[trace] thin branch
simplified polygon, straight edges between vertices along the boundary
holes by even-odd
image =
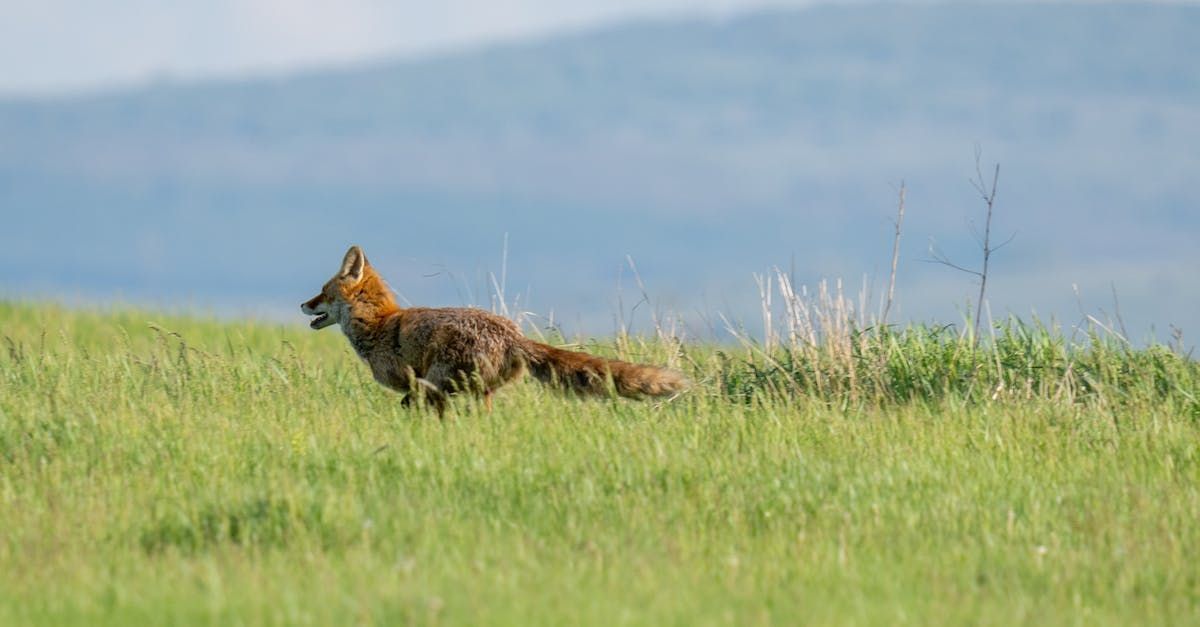
[[[979,231],[974,221],[969,219],[966,222],[967,227],[972,237],[978,246],[982,247],[984,243],[983,236]]]
[[[982,276],[980,272],[963,267],[952,262],[940,251],[937,251],[931,243],[929,250],[930,258],[921,260],[926,263],[934,263],[946,266],[959,271],[979,277]]]
[[[890,276],[886,304],[881,317],[881,327],[886,327],[888,316],[894,300],[895,286],[897,273],[900,241],[905,210],[906,188],[904,181],[901,182],[898,194],[899,195],[897,217],[894,223],[895,227]]]
[[[990,260],[993,253],[1007,245],[1015,238],[1016,232],[998,246],[992,246],[991,237],[992,223],[997,195],[1000,167],[997,163],[992,174],[990,186],[985,182],[982,164],[982,148],[976,143],[975,150],[975,163],[976,177],[969,181],[986,205],[984,229],[981,236],[974,222],[968,221],[968,230],[982,250],[982,264],[980,270],[972,270],[951,262],[947,256],[936,249],[932,242],[929,248],[930,259],[926,262],[936,263],[979,277],[979,293],[976,303],[973,327],[975,343],[979,342],[979,330],[984,309],[990,266]]]
[[[1114,305],[1114,312],[1116,320],[1123,335],[1127,338],[1129,337],[1121,312],[1119,299],[1115,285],[1115,282],[1110,282],[1110,286]]]
[[[1000,165],[996,164],[990,191],[984,197],[987,207],[983,244],[983,262],[980,274],[980,292],[977,300],[974,325],[976,342],[978,342],[978,334],[986,291],[989,265],[991,255],[994,251],[990,246],[990,237],[995,198],[997,192],[998,180]],[[979,187],[983,189],[983,180],[980,174]],[[977,173],[980,168],[977,154]]]
[[[657,335],[660,339],[666,339],[663,330],[662,324],[659,313],[652,303],[647,290],[632,256],[627,254],[626,259],[632,272],[637,286],[642,295],[642,299],[634,308],[643,303],[647,304],[651,309],[651,319]]]
[[[1000,244],[991,248],[991,252],[994,253],[1000,250],[1010,244],[1015,238],[1018,232],[1014,232],[1013,234]]]

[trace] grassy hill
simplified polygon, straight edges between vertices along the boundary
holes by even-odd
[[[139,311],[83,312],[42,305],[0,304],[0,622],[7,624],[398,624],[1041,623],[1136,624],[1188,622],[1200,609],[1193,558],[1200,550],[1200,369],[1162,347],[1135,352],[1095,340],[1067,351],[1065,338],[1039,330],[986,344],[966,386],[935,383],[974,349],[958,340],[931,344],[917,336],[864,336],[900,367],[887,380],[924,382],[936,393],[906,401],[847,393],[854,388],[804,387],[804,372],[845,381],[838,364],[858,363],[864,374],[875,359],[839,360],[836,341],[814,353],[685,345],[632,338],[587,344],[591,351],[681,366],[698,382],[694,392],[666,404],[563,398],[527,381],[502,392],[492,413],[464,400],[447,421],[400,408],[397,396],[376,386],[337,333],[250,322],[218,322]],[[782,369],[797,386],[771,383],[772,369]]]
[[[1049,3],[852,4],[734,16],[728,19],[642,22],[436,57],[233,81],[149,84],[140,88],[0,103],[0,282],[9,292],[207,302],[218,308],[293,309],[348,243],[362,243],[413,301],[435,304],[468,302],[481,266],[496,270],[503,233],[510,233],[512,275],[538,312],[554,311],[583,331],[607,331],[618,269],[628,253],[667,303],[685,312],[724,303],[737,316],[753,310],[751,274],[793,260],[804,283],[832,275],[854,280],[887,266],[894,184],[908,180],[910,204],[902,312],[911,319],[944,318],[972,292],[969,283],[917,262],[930,238],[959,259],[974,245],[965,224],[975,211],[973,147],[1004,165],[998,230],[1020,234],[998,262],[994,309],[1076,315],[1075,283],[1088,306],[1109,305],[1110,283],[1117,283],[1132,328],[1197,327],[1200,296],[1185,268],[1197,266],[1196,146],[1200,141],[1200,72],[1194,62],[1200,9],[1189,5]]]

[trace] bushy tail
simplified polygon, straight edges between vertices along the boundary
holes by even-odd
[[[609,377],[616,393],[627,398],[661,397],[673,395],[687,388],[689,383],[681,373],[670,369],[603,358],[580,352],[564,350],[527,339],[522,347],[530,373],[542,382],[582,394],[605,395],[609,393]]]

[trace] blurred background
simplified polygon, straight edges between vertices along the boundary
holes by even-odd
[[[865,284],[876,310],[888,276],[898,187],[908,185],[894,320],[957,322],[978,291],[972,277],[928,262],[931,242],[959,265],[977,266],[984,206],[972,184],[977,146],[987,175],[1000,163],[994,237],[1014,240],[994,256],[988,298],[993,315],[1053,316],[1069,328],[1084,315],[1115,314],[1114,291],[1130,335],[1169,339],[1172,326],[1200,334],[1200,5],[1192,3],[912,2],[759,2],[752,0],[454,0],[437,3],[277,0],[85,3],[4,1],[0,26],[0,297],[87,304],[115,302],[304,322],[296,309],[335,271],[347,245],[358,242],[406,301],[426,305],[492,304],[494,273],[517,308],[552,317],[569,334],[613,333],[622,316],[643,332],[651,323],[626,259],[634,259],[654,307],[683,314],[693,337],[721,336],[718,313],[756,329],[760,296],[752,275],[779,266],[803,283],[842,278],[853,294]]]

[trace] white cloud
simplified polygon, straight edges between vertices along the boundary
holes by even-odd
[[[282,70],[339,63],[391,54],[412,54],[546,32],[632,17],[681,13],[720,14],[779,4],[806,4],[810,0],[444,0],[440,2],[388,2],[381,0],[343,0],[337,3],[314,0],[181,0],[168,3],[146,0],[94,3],[65,0],[42,0],[38,2],[0,2],[0,93],[86,88],[165,75],[185,78]]]

